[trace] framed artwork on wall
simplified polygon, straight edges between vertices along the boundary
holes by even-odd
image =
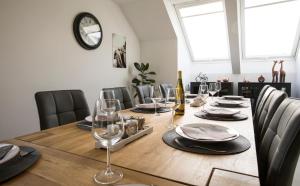
[[[112,45],[113,65],[114,68],[125,68],[127,67],[126,56],[126,37],[118,34],[113,33],[112,36]]]

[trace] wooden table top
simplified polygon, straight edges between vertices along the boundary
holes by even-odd
[[[204,123],[217,124],[236,129],[240,134],[245,136],[251,142],[251,148],[243,153],[232,155],[204,155],[191,153],[178,150],[168,146],[162,140],[163,134],[168,130],[167,125],[171,118],[171,112],[164,113],[159,116],[155,116],[152,114],[146,114],[134,113],[127,110],[123,112],[128,116],[144,116],[146,119],[146,125],[153,126],[155,130],[150,134],[145,136],[129,144],[118,151],[112,153],[112,164],[118,166],[143,173],[171,180],[175,180],[179,182],[194,185],[205,185],[208,181],[213,168],[219,168],[254,176],[258,176],[258,171],[251,111],[251,106],[247,108],[239,108],[243,114],[248,115],[248,119],[243,121],[237,121],[231,122],[207,120],[196,117],[193,114],[200,109],[187,106],[185,116],[176,116],[175,122],[180,125],[186,123]],[[54,152],[64,152],[75,155],[99,162],[106,162],[106,151],[102,149],[95,149],[95,142],[90,133],[91,132],[79,129],[74,123],[46,130],[17,138],[19,140],[50,149],[60,150]],[[94,174],[89,171],[90,178]],[[251,105],[249,99],[247,104]]]

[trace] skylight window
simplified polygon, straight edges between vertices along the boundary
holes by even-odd
[[[244,19],[243,33],[244,57],[247,58],[261,58],[284,57],[295,57],[297,45],[299,41],[299,31],[300,9],[300,0],[244,0],[244,6],[242,7]]]
[[[222,1],[211,2],[211,3],[188,5],[181,5],[177,6],[177,11],[182,27],[193,61],[221,60],[228,60],[229,58],[228,40],[226,23],[226,19],[224,10],[224,6]]]

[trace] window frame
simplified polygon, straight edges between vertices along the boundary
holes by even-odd
[[[202,0],[197,0],[195,1],[179,3],[174,5],[177,17],[179,21],[182,32],[191,58],[192,62],[230,62],[231,58],[230,47],[229,41],[228,28],[226,10],[225,1],[223,0]],[[194,6],[207,4],[211,3],[215,3],[213,2],[222,2],[223,7],[223,11],[218,11],[209,13],[199,14],[198,14],[194,16],[201,15],[206,15],[221,12],[225,13],[224,14],[225,28],[226,32],[225,34],[227,42],[228,54],[228,58],[220,59],[216,59],[212,58],[197,60],[194,55],[192,49],[183,21],[179,10],[182,8]]]
[[[295,60],[297,54],[299,49],[300,39],[300,19],[297,26],[297,29],[296,34],[295,36],[292,50],[290,56],[282,56],[278,55],[266,56],[246,57],[245,37],[245,9],[261,7],[270,5],[279,4],[291,1],[297,1],[295,0],[284,0],[276,2],[263,4],[261,5],[256,5],[251,7],[245,8],[245,0],[240,0],[240,19],[241,31],[240,29],[241,37],[241,47],[242,59],[245,61],[249,60],[252,61],[271,60],[278,59],[276,58],[281,58],[285,60]]]

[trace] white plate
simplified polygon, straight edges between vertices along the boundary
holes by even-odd
[[[212,116],[227,117],[231,117],[236,114],[240,113],[240,111],[238,110],[229,109],[221,108],[208,108],[203,111],[204,112]]]
[[[243,103],[242,102],[236,101],[222,100],[218,100],[215,102],[221,106],[239,106]]]
[[[185,124],[181,126],[176,127],[175,132],[184,138],[195,141],[204,142],[224,142],[228,141],[233,140],[239,137],[239,133],[236,130],[228,128],[223,126],[211,124],[198,123],[195,123],[191,124]],[[204,139],[198,139],[191,137],[187,135],[182,131],[181,127],[187,127],[198,128],[202,128],[200,129],[209,133],[202,138]],[[220,138],[212,137],[208,138],[209,134],[210,131],[214,133],[214,134],[219,133],[227,133],[229,137],[224,139]]]
[[[241,100],[245,97],[242,96],[230,95],[221,96],[225,99],[232,100]]]
[[[137,108],[144,109],[155,109],[155,104],[153,103],[149,103],[145,104],[140,104],[136,105]],[[161,107],[161,104],[157,103],[156,106],[157,109]]]
[[[20,148],[18,146],[14,145],[13,145],[12,149],[6,154],[2,160],[0,160],[0,164],[2,164],[12,159],[18,155],[20,151]],[[10,144],[0,144],[0,147],[6,146],[8,145],[12,145]]]

